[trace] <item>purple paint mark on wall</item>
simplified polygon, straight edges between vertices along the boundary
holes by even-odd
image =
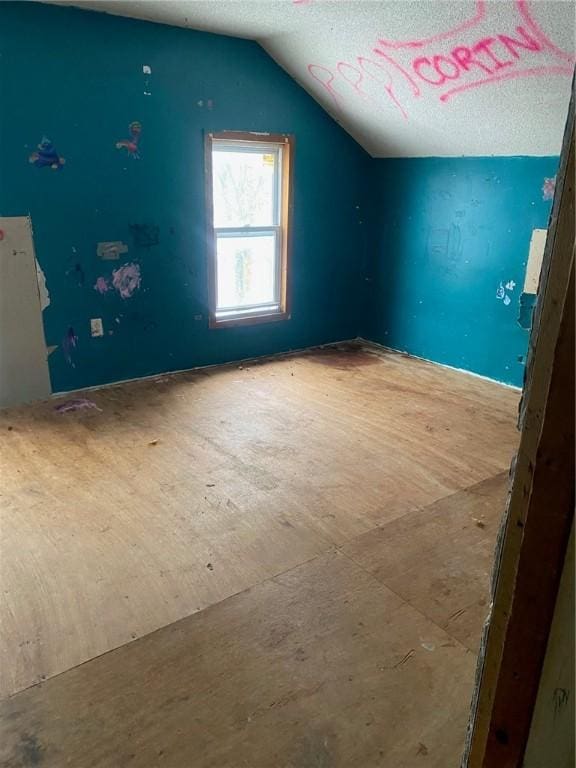
[[[78,338],[74,331],[73,327],[69,327],[67,331],[62,340],[62,344],[61,344],[64,356],[67,362],[74,367],[76,367],[72,359],[72,352],[77,346],[78,342]]]
[[[79,398],[66,401],[53,407],[59,413],[64,413],[81,410],[95,410],[101,412],[103,411],[93,401],[83,398]]]
[[[96,282],[93,287],[97,291],[101,294],[106,293],[110,288],[110,286],[107,278],[101,276],[97,278]]]
[[[542,199],[546,201],[547,200],[552,200],[554,196],[555,190],[556,178],[555,176],[551,178],[545,178],[542,188]]]
[[[135,291],[139,289],[141,281],[140,265],[134,263],[129,263],[112,272],[112,285],[124,299],[132,297]]]

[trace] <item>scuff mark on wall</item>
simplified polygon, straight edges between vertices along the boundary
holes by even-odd
[[[66,270],[66,275],[74,277],[76,284],[80,287],[84,285],[85,280],[85,276],[84,271],[80,263],[75,263],[70,269]]]
[[[97,256],[104,260],[115,260],[120,258],[120,255],[126,253],[128,250],[128,246],[121,241],[105,241],[97,243]]]
[[[44,311],[50,304],[50,297],[49,292],[47,288],[45,276],[41,267],[37,259],[35,259],[37,278],[40,301],[41,311]]]
[[[129,227],[135,246],[144,247],[151,247],[159,244],[160,240],[159,227],[155,225],[145,224],[131,224]]]
[[[131,298],[135,291],[139,289],[141,282],[141,274],[139,265],[131,262],[122,266],[118,269],[113,271],[112,276],[112,285],[118,292],[123,299]]]
[[[73,367],[75,367],[72,357],[72,352],[77,348],[78,338],[73,327],[70,326],[63,337],[61,346],[66,362]]]

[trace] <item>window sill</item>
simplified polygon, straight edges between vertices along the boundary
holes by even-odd
[[[243,315],[227,317],[222,317],[210,316],[209,327],[213,329],[222,328],[269,323],[289,320],[291,316],[288,312],[273,312],[265,314]]]

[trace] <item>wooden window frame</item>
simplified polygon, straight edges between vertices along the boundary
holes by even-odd
[[[290,263],[293,197],[293,171],[294,139],[293,135],[232,131],[210,132],[205,135],[205,180],[208,270],[209,312],[209,328],[220,328],[276,322],[290,319],[289,294]],[[214,226],[213,198],[212,155],[214,142],[219,140],[239,144],[267,145],[276,144],[282,147],[280,171],[281,177],[280,205],[279,209],[280,219],[278,227],[280,234],[279,263],[280,271],[279,300],[279,309],[273,312],[252,314],[242,316],[218,317],[216,312],[217,304],[216,255],[216,230]]]

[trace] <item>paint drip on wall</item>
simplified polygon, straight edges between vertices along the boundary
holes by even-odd
[[[135,263],[129,263],[112,272],[112,285],[118,292],[123,299],[131,298],[135,291],[139,289],[141,282],[141,277],[140,266]]]
[[[130,138],[116,142],[116,149],[125,149],[128,155],[135,159],[139,159],[139,141],[142,130],[141,122],[135,121],[129,124],[129,128]]]
[[[547,200],[552,200],[554,197],[556,180],[556,176],[550,178],[544,178],[542,189],[542,199],[546,201]]]
[[[69,327],[62,340],[62,344],[61,345],[66,362],[73,367],[75,367],[72,357],[73,350],[77,349],[78,339],[73,327]]]
[[[37,167],[49,167],[55,170],[60,169],[65,163],[65,159],[59,155],[50,139],[44,136],[37,147],[37,151],[32,153],[29,157],[29,162]]]

